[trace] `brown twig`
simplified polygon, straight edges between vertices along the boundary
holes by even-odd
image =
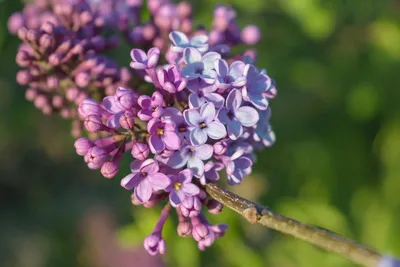
[[[281,215],[273,211],[269,208],[243,198],[224,188],[216,184],[206,184],[206,191],[211,197],[238,213],[252,223],[257,223],[280,232],[297,238],[305,241],[325,250],[339,254],[355,263],[369,267],[377,267],[383,255],[365,246],[358,244],[354,241],[327,230],[318,227],[303,223]]]

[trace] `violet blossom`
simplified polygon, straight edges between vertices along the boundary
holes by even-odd
[[[158,48],[152,48],[146,54],[143,50],[139,49],[132,49],[131,54],[132,61],[130,64],[131,68],[139,70],[149,69],[155,67],[157,64],[159,59],[160,51]]]
[[[187,165],[187,168],[191,169],[193,173],[196,177],[201,177],[204,172],[204,162],[202,162],[211,158],[213,154],[213,148],[210,144],[205,144],[197,146],[189,145],[184,146],[178,151],[175,152],[166,162],[167,165],[175,169],[179,169]]]
[[[147,126],[147,130],[150,135],[148,144],[152,153],[156,154],[161,152],[165,149],[175,150],[179,149],[180,144],[180,140],[176,132],[176,128],[175,124],[171,121],[162,121],[157,118],[153,118],[155,119],[150,120]]]
[[[132,173],[128,175],[121,180],[121,186],[128,190],[132,190],[134,187],[134,193],[137,199],[141,202],[147,202],[150,198],[154,191],[163,190],[167,188],[170,184],[170,179],[164,174],[159,172],[159,166],[157,162],[152,159],[148,159],[144,161],[134,161],[131,165],[131,169]]]
[[[214,103],[206,103],[200,107],[200,112],[194,109],[185,110],[184,115],[185,120],[191,127],[190,140],[193,145],[201,145],[206,143],[208,137],[215,140],[221,139],[226,136],[226,130],[224,126],[219,122],[215,120],[216,113]]]
[[[202,53],[203,53],[207,52],[208,48],[208,37],[204,35],[199,35],[192,37],[189,41],[189,39],[184,33],[176,31],[169,33],[169,37],[173,44],[171,47],[172,51],[177,52],[184,52],[182,51],[186,48],[192,47],[190,48],[195,48]]]
[[[257,123],[259,119],[259,115],[256,109],[252,107],[248,106],[242,106],[242,95],[239,90],[235,89],[229,93],[226,100],[225,107],[221,108],[218,113],[218,119],[223,123],[227,125],[228,134],[230,139],[236,140],[242,135],[244,130],[243,127],[249,127],[253,126]]]
[[[171,183],[170,188],[167,188],[167,193],[169,190],[169,197],[171,205],[174,207],[178,206],[187,196],[194,196],[200,193],[200,189],[196,185],[191,182],[193,174],[190,169],[185,169],[181,171],[176,175],[170,175]]]
[[[214,84],[217,75],[214,69],[214,65],[216,60],[221,58],[221,55],[215,52],[208,52],[202,56],[199,50],[192,48],[185,48],[183,51],[183,57],[184,61],[187,65],[182,68],[182,74],[186,79],[191,80],[197,79],[202,80],[208,84]]]

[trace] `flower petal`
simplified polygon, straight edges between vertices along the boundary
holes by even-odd
[[[215,107],[217,109],[223,106],[225,100],[223,96],[217,93],[210,93],[206,95],[205,94],[205,99],[209,102],[213,103]]]
[[[142,165],[143,161],[138,160],[134,160],[132,163],[131,161],[130,168],[133,174],[134,173],[140,172],[140,166]]]
[[[196,127],[199,125],[200,121],[201,120],[200,115],[198,111],[193,109],[188,109],[190,110],[185,110],[183,114],[185,120],[188,125]]]
[[[144,64],[139,62],[132,62],[134,61],[130,62],[130,67],[134,69],[141,70],[147,69],[145,68],[148,67]]]
[[[193,157],[188,160],[188,162],[187,167],[193,171],[193,175],[197,177],[201,177],[203,175],[204,171],[204,165],[203,161],[196,157]]]
[[[192,181],[193,173],[190,169],[185,169],[181,171],[178,175],[178,180],[182,181],[184,183],[190,183]]]
[[[234,112],[241,106],[242,102],[242,97],[241,92],[237,89],[233,89],[229,94],[226,101],[226,106],[229,110]]]
[[[243,106],[236,110],[235,115],[242,125],[246,127],[250,127],[254,125],[258,122],[259,118],[259,116],[258,112],[254,108],[247,106]]]
[[[193,196],[199,194],[200,192],[200,190],[195,184],[191,183],[186,183],[188,184],[183,184],[181,189],[185,194],[189,196]]]
[[[154,68],[159,60],[160,52],[159,48],[155,47],[152,47],[148,52],[147,68]]]
[[[167,162],[167,165],[175,169],[177,169],[181,168],[186,165],[187,162],[189,158],[189,155],[183,150],[179,151],[177,151],[171,156]]]
[[[143,203],[147,202],[151,197],[152,193],[152,187],[150,183],[146,178],[139,183],[137,187],[135,187],[134,192],[138,200]]]
[[[213,121],[216,115],[215,107],[213,103],[207,103],[200,107],[200,116],[201,118],[199,122],[203,122],[207,124],[208,124],[212,121]]]
[[[242,87],[246,84],[247,80],[248,79],[244,76],[242,76],[237,78],[236,78],[234,82],[231,83],[232,86],[238,88]]]
[[[132,173],[122,178],[120,183],[122,187],[128,190],[131,190],[140,183],[141,179],[141,175],[139,174]]]
[[[261,95],[254,95],[250,94],[249,97],[250,102],[256,107],[261,110],[266,110],[268,108],[269,104],[268,99],[264,97]]]
[[[181,200],[182,196],[183,198],[185,197],[183,193],[184,192],[178,191],[178,192],[174,190],[169,194],[169,196],[170,202],[173,207],[177,207],[183,200]]]
[[[231,76],[236,79],[244,75],[244,72],[246,64],[241,61],[235,61],[230,65],[230,69],[229,72],[230,76]]]
[[[106,122],[106,125],[111,128],[119,128],[120,126],[120,117],[125,113],[121,112],[118,112],[120,113],[117,113],[108,118]]]
[[[148,176],[148,179],[151,184],[154,191],[160,190],[164,190],[165,189],[169,186],[171,182],[169,178],[165,174],[161,173],[157,172],[159,173],[154,173]]]
[[[203,35],[198,35],[193,37],[192,37],[190,41],[188,42],[192,45],[195,46],[199,46],[203,45],[207,43],[209,38],[207,37],[209,36]]]
[[[197,157],[201,159],[202,160],[207,160],[211,158],[213,154],[213,146],[208,144],[204,144],[200,146],[194,148],[195,150],[195,157]]]
[[[205,69],[214,69],[215,65],[215,61],[221,58],[221,55],[219,53],[215,52],[207,52],[202,58],[202,62],[204,63]]]
[[[222,108],[218,111],[217,116],[218,120],[224,124],[226,124],[231,120],[228,116],[228,114],[229,110],[226,108],[224,107]]]
[[[142,95],[138,98],[138,102],[139,106],[143,108],[143,109],[147,109],[151,108],[151,105],[152,101],[151,97],[150,97],[146,95]]]
[[[227,123],[228,134],[230,139],[235,140],[237,140],[243,133],[243,128],[241,124],[238,120],[232,120]]]
[[[189,96],[189,106],[190,108],[194,108],[202,106],[205,102],[205,98],[203,97],[199,97],[197,93],[191,93]]]
[[[240,169],[243,170],[248,168],[252,166],[253,164],[253,162],[247,157],[241,157],[235,160],[235,167],[236,169]]]
[[[190,43],[187,37],[184,33],[178,31],[174,31],[169,34],[169,39],[177,46],[179,46]]]
[[[216,140],[224,138],[226,135],[227,134],[226,129],[222,123],[218,122],[212,122],[208,124],[206,129],[207,133],[208,136],[212,139]]]
[[[165,145],[161,138],[158,135],[154,134],[155,135],[151,135],[148,142],[151,152],[155,154],[159,152],[160,152],[165,149]]]
[[[157,162],[153,159],[147,159],[141,164],[140,168],[140,172],[144,172],[150,174],[157,173],[159,170],[159,166]]]
[[[205,143],[206,143],[207,139],[207,134],[205,130],[203,129],[198,128],[194,128],[190,133],[190,137],[189,137],[192,144],[196,146],[201,145]]]
[[[103,99],[102,103],[105,109],[109,112],[113,114],[115,114],[122,111],[121,110],[116,104],[114,96],[108,96]]]
[[[144,63],[147,59],[147,55],[146,54],[143,50],[139,49],[132,49],[130,54],[133,61],[140,63]]]
[[[183,54],[184,62],[187,64],[191,64],[197,62],[201,62],[202,58],[201,54],[197,49],[189,47],[184,49]]]
[[[169,131],[165,131],[162,139],[166,147],[171,150],[178,150],[180,147],[180,140],[178,136],[175,132]]]
[[[225,77],[228,73],[229,69],[228,65],[226,61],[222,59],[217,59],[215,62],[215,69],[219,77]]]

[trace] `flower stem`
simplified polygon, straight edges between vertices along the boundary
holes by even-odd
[[[224,188],[216,184],[206,184],[206,192],[213,198],[241,215],[252,223],[257,223],[285,234],[298,238],[325,250],[335,253],[347,258],[355,263],[369,267],[378,267],[383,255],[376,251],[363,245],[359,244],[354,241],[327,230],[321,228],[297,221],[279,214],[266,207],[259,204],[243,198]]]

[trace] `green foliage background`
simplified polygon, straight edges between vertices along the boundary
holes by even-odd
[[[258,66],[265,67],[270,75],[277,81],[279,95],[272,103],[273,111],[272,123],[277,136],[277,143],[271,148],[260,153],[252,176],[246,178],[241,186],[232,189],[242,195],[265,204],[286,215],[336,231],[385,252],[400,256],[400,75],[400,2],[396,0],[245,0],[222,0],[217,2],[232,4],[237,10],[240,25],[257,24],[262,30],[262,40],[257,47],[259,57]],[[4,0],[0,2],[0,241],[0,266],[39,266],[23,260],[22,249],[27,240],[33,240],[38,254],[46,250],[42,266],[89,266],[79,257],[85,236],[75,229],[79,219],[88,208],[98,205],[109,207],[120,226],[118,234],[122,246],[140,244],[145,236],[150,233],[158,211],[139,208],[132,209],[128,192],[120,188],[118,179],[111,181],[100,177],[98,173],[87,170],[81,158],[74,154],[68,123],[55,116],[45,117],[24,99],[23,89],[15,83],[15,74],[18,69],[14,60],[17,48],[18,40],[7,33],[6,25],[8,16],[23,6],[18,1]],[[175,223],[168,223],[165,235],[169,253],[162,259],[170,266],[253,266],[289,267],[332,266],[354,266],[345,259],[323,252],[304,243],[257,226],[250,225],[227,208],[222,214],[208,216],[213,223],[226,222],[231,226],[226,235],[205,252],[198,252],[194,240],[178,238],[175,233]],[[214,0],[193,0],[195,21],[210,26]],[[130,61],[127,51],[118,50],[118,56],[126,66]]]

